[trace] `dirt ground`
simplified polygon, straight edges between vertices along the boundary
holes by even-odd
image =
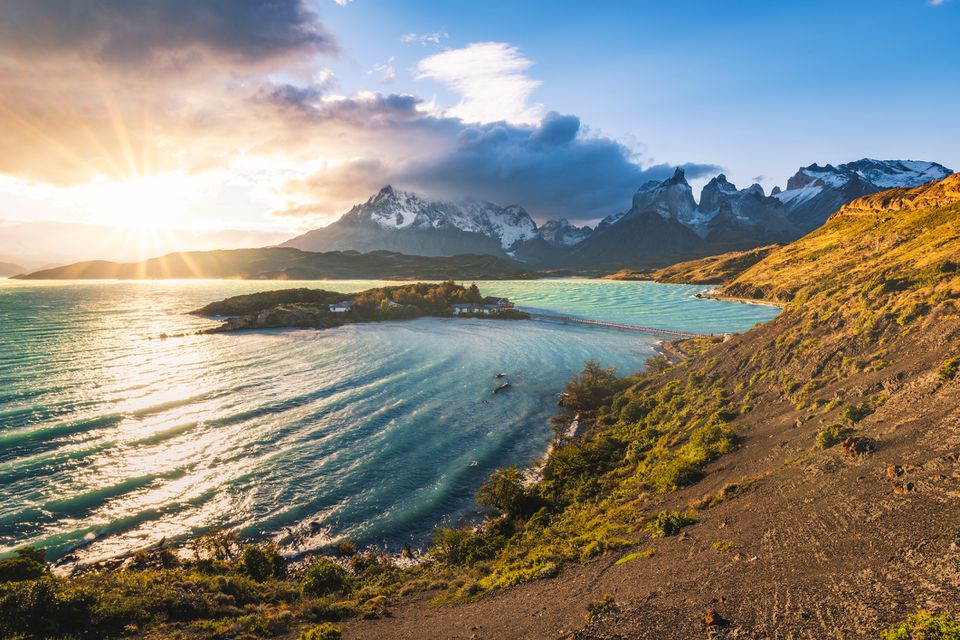
[[[685,509],[691,501],[715,492],[727,484],[755,480],[747,489],[697,513],[698,522],[678,537],[651,540],[641,536],[637,548],[565,569],[558,577],[517,586],[468,604],[436,606],[425,596],[397,609],[390,618],[348,623],[343,630],[345,639],[404,638],[538,638],[687,640],[693,638],[824,639],[877,638],[880,630],[921,608],[960,612],[960,380],[941,382],[931,368],[932,357],[942,350],[942,338],[932,337],[924,344],[904,343],[895,367],[845,384],[885,386],[891,399],[858,426],[858,434],[873,441],[873,453],[847,454],[839,446],[821,452],[813,446],[819,420],[796,424],[800,414],[788,402],[757,402],[755,411],[736,421],[742,447],[713,463],[703,481],[667,496],[655,508]],[[587,606],[608,593],[616,600],[615,609],[588,623]],[[654,555],[615,566],[619,557],[653,546]],[[733,352],[749,352],[753,338],[738,337]]]

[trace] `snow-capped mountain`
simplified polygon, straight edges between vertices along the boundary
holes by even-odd
[[[953,172],[938,163],[907,160],[884,160],[865,159],[834,166],[829,164],[822,166],[815,164],[802,168],[788,180],[786,190],[775,192],[774,196],[783,203],[789,219],[805,233],[822,225],[831,214],[845,204],[861,196],[896,187],[915,187],[934,180],[941,180]]]
[[[775,188],[768,196],[758,183],[740,190],[722,174],[707,182],[697,202],[681,168],[666,180],[646,182],[634,193],[630,210],[605,217],[594,229],[575,226],[565,219],[546,221],[540,228],[520,205],[502,207],[482,200],[436,201],[386,186],[364,203],[355,206],[334,223],[294,238],[282,244],[309,251],[355,250],[360,251],[387,250],[419,255],[490,254],[513,259],[535,267],[626,266],[660,266],[679,260],[793,240],[819,226],[837,209],[858,197],[893,187],[911,187],[946,177],[952,172],[938,163],[913,161],[881,161],[866,159],[835,166],[814,164],[800,169],[787,183],[786,191]]]
[[[432,201],[415,194],[386,186],[364,203],[357,205],[328,227],[311,231],[288,241],[282,245],[313,251],[350,250],[369,251],[382,249],[422,255],[453,255],[459,253],[479,253],[512,256],[522,245],[540,238],[536,224],[523,208],[515,205],[501,207],[485,201],[466,199],[459,202]]]
[[[553,247],[564,248],[573,246],[583,241],[593,233],[593,229],[588,226],[578,227],[572,224],[566,219],[545,221],[539,228],[539,235],[542,239]]]

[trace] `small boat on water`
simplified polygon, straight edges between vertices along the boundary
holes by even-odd
[[[511,386],[509,382],[504,382],[496,388],[492,392],[494,395],[509,388]]]
[[[496,374],[495,373],[495,378],[498,379],[500,379],[506,377],[507,374],[504,372],[500,372]]]

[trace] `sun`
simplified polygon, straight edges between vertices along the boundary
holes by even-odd
[[[141,232],[161,232],[184,226],[189,201],[195,186],[186,176],[176,173],[140,176],[123,180],[97,179],[87,186],[84,200],[88,203],[93,218],[105,225],[125,230]]]

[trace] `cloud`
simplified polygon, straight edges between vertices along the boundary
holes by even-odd
[[[436,32],[422,34],[408,33],[401,36],[401,42],[406,43],[419,43],[422,47],[430,44],[439,46],[441,40],[449,39],[449,35],[444,29]]]
[[[330,221],[387,183],[442,198],[478,197],[502,204],[521,204],[536,216],[588,221],[626,208],[635,189],[647,179],[670,176],[673,168],[649,163],[615,140],[590,133],[575,115],[542,114],[529,98],[539,83],[525,75],[533,63],[508,43],[478,43],[423,58],[417,68],[418,77],[443,83],[461,96],[458,104],[444,112],[415,96],[365,91],[337,96],[337,84],[330,71],[318,66],[318,55],[336,54],[336,45],[305,0],[269,0],[241,3],[230,0],[180,0],[75,2],[68,0],[0,1],[0,178],[17,180],[17,200],[6,200],[5,208],[31,200],[22,193],[34,193],[36,208],[53,196],[67,202],[90,185],[117,193],[116,185],[128,184],[131,198],[144,177],[181,176],[180,185],[203,185],[202,175],[228,176],[217,202],[230,202],[218,216],[245,215],[274,215],[273,223]],[[382,83],[396,75],[394,59],[370,70]],[[690,178],[717,170],[709,165],[687,165]],[[197,201],[189,211],[212,218],[208,201]],[[0,197],[13,196],[0,179]]]
[[[929,3],[932,6],[940,6],[947,3],[949,1],[947,0],[930,0]]]
[[[532,123],[538,121],[541,111],[541,106],[528,104],[529,96],[542,83],[526,76],[524,72],[535,63],[521,55],[516,47],[500,42],[471,43],[465,48],[446,51],[424,58],[418,63],[416,77],[420,79],[431,79],[444,85],[461,96],[460,103],[446,111],[446,115],[456,117],[468,122],[486,123],[502,120],[519,123]]]
[[[397,80],[398,74],[395,65],[395,57],[391,56],[386,63],[380,64],[376,64],[366,73],[369,75],[377,75],[381,84],[389,84]]]
[[[178,68],[204,58],[235,64],[251,64],[320,53],[333,55],[337,50],[336,42],[304,0],[258,0],[239,2],[224,0],[155,0],[151,2],[131,2],[127,0],[100,0],[96,2],[77,2],[73,0],[0,0],[0,55],[41,59],[85,59],[115,67],[131,68],[141,71],[144,64],[157,67]]]
[[[670,177],[676,167],[663,164],[644,166],[623,144],[582,131],[578,117],[549,112],[536,126],[501,122],[481,124],[428,114],[419,109],[420,101],[412,96],[369,95],[327,102],[304,114],[316,128],[328,131],[342,127],[363,127],[363,135],[354,130],[352,150],[363,154],[347,162],[325,165],[308,177],[287,182],[283,189],[291,201],[275,215],[333,218],[388,183],[439,198],[477,197],[501,204],[520,204],[538,219],[563,217],[580,222],[592,221],[629,206],[631,194],[646,180]],[[683,164],[691,180],[720,171],[712,164]]]

